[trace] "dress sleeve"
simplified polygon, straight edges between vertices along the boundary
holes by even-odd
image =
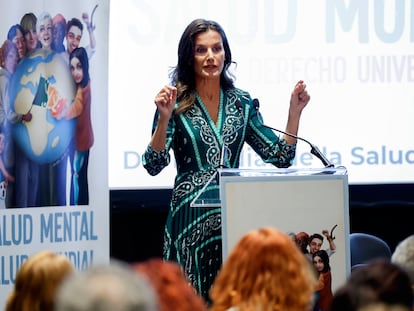
[[[248,121],[246,136],[246,141],[252,148],[262,159],[266,163],[270,163],[279,168],[286,168],[292,165],[296,151],[296,144],[288,144],[284,138],[279,138],[274,132],[274,131],[264,126],[263,120],[260,112],[254,109],[251,98],[249,104]]]
[[[158,151],[154,150],[149,143],[142,157],[142,162],[143,166],[152,177],[160,173],[170,162],[170,158],[169,151],[171,147],[173,139],[175,126],[174,123],[174,112],[173,112],[167,128],[166,146],[164,150]],[[159,113],[156,110],[153,123],[152,132],[153,134],[155,130],[158,122],[158,117]]]

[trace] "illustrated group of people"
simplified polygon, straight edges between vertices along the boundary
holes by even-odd
[[[96,43],[94,32],[95,26],[91,21],[87,13],[82,14],[82,21],[75,17],[66,21],[65,17],[59,13],[53,17],[46,11],[37,16],[31,12],[23,15],[19,23],[11,26],[8,31],[6,40],[2,44],[0,48],[0,189],[0,196],[4,208],[47,206],[63,206],[67,204],[66,192],[68,160],[71,168],[70,181],[70,205],[84,205],[89,203],[88,180],[87,174],[89,157],[89,151],[93,144],[94,138],[91,120],[91,91],[89,71],[89,60],[95,52]],[[47,77],[40,77],[38,84],[38,92],[44,92],[50,114],[57,120],[75,120],[73,139],[67,148],[59,158],[51,163],[39,163],[34,159],[28,156],[17,142],[17,138],[13,134],[13,126],[21,123],[27,125],[35,118],[30,109],[23,114],[16,112],[11,95],[11,82],[18,67],[26,58],[35,57],[40,51],[45,55],[58,55],[65,63],[73,79],[76,90],[74,98],[67,102],[59,100],[59,91]],[[84,47],[80,46],[85,27],[89,36],[89,44]],[[30,108],[35,103],[27,103]]]
[[[231,251],[215,279],[209,292],[211,300],[208,304],[191,284],[178,263],[157,258],[150,258],[143,261],[129,263],[113,260],[108,263],[94,264],[82,271],[76,271],[68,258],[63,255],[46,250],[34,254],[27,259],[18,270],[13,290],[8,295],[5,307],[6,311],[192,311],[307,311],[318,310],[341,311],[413,311],[414,275],[414,235],[409,236],[399,243],[392,255],[391,260],[377,259],[360,266],[351,272],[350,276],[334,293],[329,304],[324,308],[315,308],[317,299],[315,292],[320,280],[310,262],[289,235],[275,228],[268,226],[246,232]]]

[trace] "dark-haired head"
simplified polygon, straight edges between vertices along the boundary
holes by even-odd
[[[89,75],[89,63],[88,56],[86,51],[84,47],[80,47],[75,49],[71,52],[69,59],[69,64],[73,58],[78,58],[82,66],[83,72],[83,78],[80,84],[81,87],[85,87],[88,83],[90,78]]]
[[[178,63],[171,75],[172,81],[175,85],[185,85],[190,92],[195,89],[194,55],[195,41],[198,34],[212,30],[218,32],[222,39],[223,46],[225,53],[224,67],[220,77],[220,84],[223,89],[228,89],[233,87],[233,80],[228,71],[229,67],[232,63],[231,50],[225,33],[222,27],[217,22],[203,19],[195,19],[187,26],[183,33],[179,42],[178,51]]]
[[[83,25],[81,21],[77,18],[73,18],[71,19],[67,22],[66,31],[69,32],[70,28],[73,26],[78,27],[81,31],[82,33],[83,31]]]
[[[398,305],[412,308],[413,298],[413,294],[409,277],[405,271],[396,265],[388,261],[383,260],[379,260],[357,268],[353,270],[345,285],[340,288],[335,292],[331,307],[331,311],[340,311],[357,310],[362,307],[374,304],[381,303],[388,305]]]
[[[324,267],[322,271],[320,271],[324,273],[329,271],[330,269],[329,255],[328,254],[325,250],[318,250],[320,251],[316,251],[312,256],[313,260],[315,257],[319,257],[322,261],[324,265]]]
[[[315,233],[313,234],[309,237],[309,243],[314,239],[318,239],[322,241],[324,240],[323,236],[321,234]]]
[[[8,32],[7,37],[8,40],[13,41],[13,37],[14,39],[17,35],[17,33],[19,30],[21,34],[24,35],[24,30],[20,24],[16,24],[12,26],[11,26]]]

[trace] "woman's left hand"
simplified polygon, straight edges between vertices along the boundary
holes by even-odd
[[[294,115],[299,117],[301,113],[304,108],[308,103],[310,99],[310,95],[308,93],[306,89],[306,84],[301,80],[299,81],[298,81],[293,90],[291,96],[289,112]]]

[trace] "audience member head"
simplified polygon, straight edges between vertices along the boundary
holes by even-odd
[[[66,277],[72,274],[74,270],[73,266],[66,256],[57,254],[50,251],[42,251],[29,257],[22,265],[17,272],[16,277],[15,285],[6,302],[6,311],[50,311],[54,310],[54,306],[57,289]]]
[[[413,289],[414,289],[414,235],[411,235],[399,243],[396,248],[392,255],[391,260],[393,263],[397,264],[406,270],[410,278]]]
[[[411,311],[413,310],[405,306],[392,305],[388,305],[383,303],[377,303],[379,304],[374,304],[360,308],[356,311]]]
[[[356,311],[363,308],[378,304],[383,304],[386,306],[398,306],[408,308],[412,308],[413,298],[410,281],[407,273],[397,265],[385,260],[378,260],[354,269],[344,285],[337,290],[334,295],[331,307],[331,311]]]
[[[298,311],[309,310],[313,303],[313,296],[315,284],[315,278],[308,261],[288,235],[274,228],[265,227],[246,233],[233,248],[213,284],[210,295],[213,302],[211,311],[223,311],[235,306],[239,311],[252,310],[282,310],[286,311],[293,310]]]
[[[134,264],[134,268],[137,272],[146,276],[157,292],[160,311],[171,311],[175,310],[186,311],[207,311],[207,307],[202,298],[198,295],[185,276],[178,263],[173,262],[163,261],[162,259],[154,258],[146,261]]]
[[[55,311],[154,311],[158,311],[156,297],[151,286],[145,278],[138,275],[128,266],[114,260],[111,264],[97,264],[84,271],[79,272],[66,279],[58,291],[56,299],[56,306]]]

